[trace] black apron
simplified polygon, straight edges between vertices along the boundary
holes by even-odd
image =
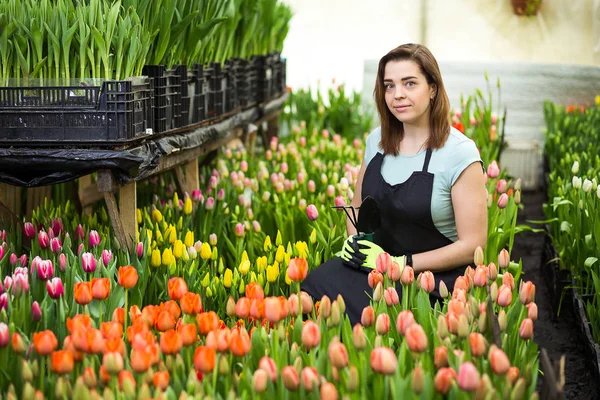
[[[422,171],[416,171],[404,182],[392,186],[384,180],[381,171],[384,155],[378,152],[368,165],[363,178],[361,195],[363,201],[366,196],[372,196],[377,202],[382,216],[380,230],[375,232],[374,241],[390,254],[395,256],[421,253],[437,249],[454,243],[435,228],[431,213],[431,206],[434,176],[428,169],[432,151],[427,149]],[[373,290],[369,287],[366,272],[346,266],[341,258],[337,257],[329,260],[311,272],[301,284],[301,288],[317,301],[325,294],[333,300],[341,293],[346,305],[346,310],[352,325],[360,321],[362,310],[369,305]],[[443,280],[451,293],[457,277],[464,274],[466,266],[435,273],[435,290],[430,294],[432,303],[441,298],[439,294],[439,282]],[[402,287],[398,283],[397,290]]]

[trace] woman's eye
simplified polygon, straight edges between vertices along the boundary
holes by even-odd
[[[385,84],[385,88],[388,89],[388,90],[393,88],[393,85],[391,84]]]
[[[406,86],[411,87],[416,85],[416,83],[412,81],[410,81],[406,83]]]

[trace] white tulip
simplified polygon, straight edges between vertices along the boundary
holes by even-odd
[[[579,171],[579,162],[577,161],[576,160],[573,164],[572,168],[572,172],[573,174],[577,174]]]
[[[581,188],[582,184],[582,180],[580,177],[574,176],[572,180],[572,185],[574,189],[578,189]]]
[[[585,193],[589,193],[592,189],[593,184],[592,183],[590,180],[586,179],[585,179],[582,186]]]

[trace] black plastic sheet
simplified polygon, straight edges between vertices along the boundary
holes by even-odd
[[[287,94],[266,104],[240,112],[220,122],[183,133],[171,134],[147,139],[137,146],[119,150],[78,148],[52,148],[0,147],[0,181],[15,186],[33,187],[63,183],[89,174],[102,169],[108,169],[112,171],[116,180],[119,185],[143,179],[152,175],[158,166],[160,158],[168,155],[175,151],[185,150],[211,144],[227,138],[235,127],[254,122],[282,106],[287,98]]]

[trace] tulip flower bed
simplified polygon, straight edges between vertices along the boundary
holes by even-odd
[[[349,202],[363,153],[361,140],[350,141],[326,130],[309,131],[303,123],[284,141],[272,140],[261,159],[239,151],[225,150],[213,167],[203,173],[202,188],[179,198],[168,175],[139,186],[138,232],[137,244],[130,254],[118,247],[104,207],[89,216],[78,216],[72,204],[45,204],[21,227],[0,232],[0,390],[10,398],[50,397],[165,398],[206,396],[253,398],[365,398],[369,397],[470,398],[536,398],[538,351],[532,337],[537,310],[534,285],[520,281],[522,264],[509,261],[514,235],[525,228],[515,225],[520,199],[519,181],[508,183],[494,161],[488,167],[489,240],[485,250],[477,249],[474,266],[457,280],[453,293],[444,293],[444,302],[432,308],[428,297],[436,278],[428,271],[415,277],[413,269],[392,262],[384,253],[378,258],[377,270],[365,277],[373,287],[372,304],[363,311],[361,325],[351,326],[344,314],[344,300],[323,298],[315,302],[298,289],[306,274],[340,249],[345,233],[345,215],[331,207]]]
[[[597,142],[600,137],[597,127],[600,116],[599,106],[588,108],[569,106],[565,108],[546,102],[544,111],[547,125],[546,142],[546,154],[549,172],[547,182],[548,202],[545,206],[545,214],[551,220],[550,229],[553,243],[558,253],[561,267],[570,272],[572,276],[576,305],[582,304],[586,311],[581,310],[581,322],[584,332],[591,342],[591,352],[594,356],[594,362],[600,370],[600,347],[593,342],[600,343],[600,265],[598,261],[600,257],[600,226],[595,222],[600,212],[600,191],[597,180],[600,169],[600,160],[597,149]]]

